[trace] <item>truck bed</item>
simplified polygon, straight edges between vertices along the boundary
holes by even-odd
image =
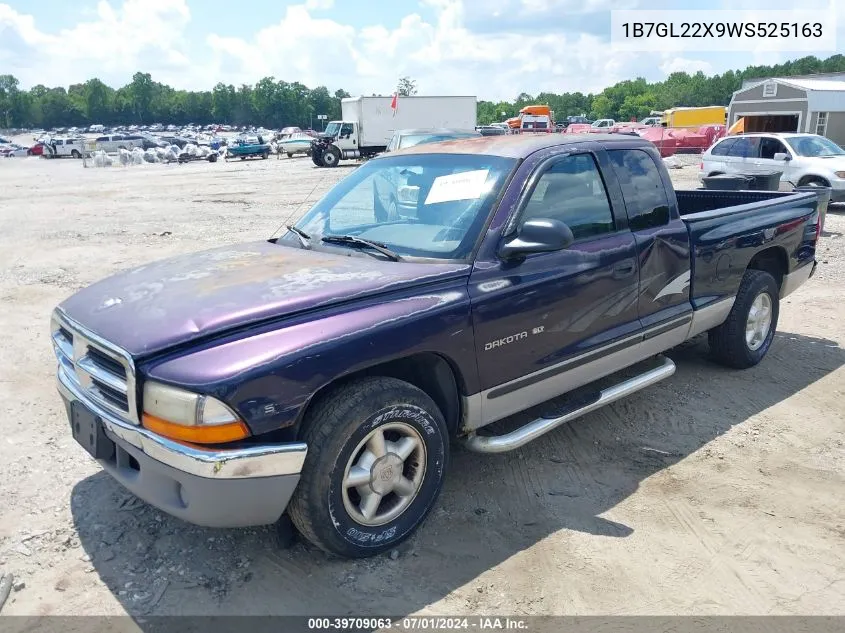
[[[726,191],[697,189],[697,190],[675,190],[678,202],[679,212],[682,217],[707,211],[720,211],[719,216],[735,213],[742,210],[736,208],[751,204],[758,208],[757,203],[768,201],[778,202],[788,198],[790,202],[794,200],[793,196],[806,194],[800,193],[773,191]],[[814,196],[811,192],[809,195]]]
[[[744,272],[754,260],[765,258],[775,260],[783,273],[782,281],[798,269],[814,261],[815,219],[818,209],[818,196],[811,192],[734,191],[682,190],[676,192],[680,216],[688,228],[691,248],[691,280],[690,299],[695,309],[735,295]]]

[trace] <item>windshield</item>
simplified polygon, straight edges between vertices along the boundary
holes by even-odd
[[[310,237],[310,247],[318,249],[339,247],[320,242],[323,236],[351,235],[384,245],[404,258],[415,257],[454,260],[466,259],[470,256],[495,201],[517,160],[487,155],[455,154],[413,154],[386,156],[365,163],[333,187],[295,226]],[[290,243],[299,243],[299,237],[290,231],[281,238]],[[374,256],[372,252],[361,251],[362,256]]]
[[[455,139],[479,136],[479,134],[473,132],[464,134],[460,133],[436,134],[405,135],[400,138],[399,149],[411,147],[419,144],[432,143],[446,141]]]
[[[341,126],[341,122],[334,121],[336,122],[331,122],[327,125],[325,129],[324,134],[331,137],[337,136]]]
[[[786,139],[797,155],[804,157],[816,157],[845,155],[845,151],[837,144],[826,137],[816,136],[806,136],[804,137],[791,137]]]

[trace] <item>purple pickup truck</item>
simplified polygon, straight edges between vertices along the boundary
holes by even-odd
[[[706,331],[713,358],[730,368],[747,368],[760,362],[773,342],[780,300],[813,275],[822,204],[815,192],[675,191],[655,146],[640,138],[622,135],[527,135],[486,137],[418,146],[368,161],[345,177],[279,238],[175,257],[114,275],[77,292],[55,308],[51,332],[58,361],[58,385],[75,439],[126,489],[165,512],[195,524],[222,528],[291,522],[308,541],[340,556],[359,557],[384,552],[412,534],[436,503],[449,463],[450,444],[461,442],[472,452],[495,453],[517,448],[564,423],[672,375],[676,366],[661,353]],[[511,414],[531,409],[530,422],[515,427]]]

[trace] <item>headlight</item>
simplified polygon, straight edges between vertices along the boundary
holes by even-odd
[[[839,171],[834,173],[839,178],[845,178],[845,171]]]
[[[244,422],[226,405],[213,397],[192,392],[153,381],[146,381],[143,390],[143,410],[142,423],[144,427],[155,433],[174,439],[196,443],[223,443],[243,439],[249,435],[249,431]]]

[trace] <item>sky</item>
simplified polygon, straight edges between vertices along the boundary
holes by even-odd
[[[401,76],[413,77],[421,94],[476,95],[479,99],[512,100],[521,92],[597,92],[619,81],[640,76],[655,82],[678,70],[711,74],[758,64],[773,64],[813,53],[792,51],[720,52],[682,51],[614,53],[609,43],[611,9],[744,9],[763,20],[767,9],[817,9],[829,17],[832,7],[842,6],[836,51],[817,51],[819,58],[845,51],[845,0],[675,0],[98,0],[0,0],[0,73],[15,74],[23,87],[68,85],[96,77],[115,87],[127,84],[135,71],[151,72],[153,79],[181,89],[210,89],[218,82],[235,84],[253,83],[265,76],[359,94],[391,94]]]

